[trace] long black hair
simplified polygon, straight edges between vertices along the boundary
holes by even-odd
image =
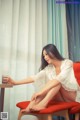
[[[55,58],[59,60],[64,60],[64,59],[60,54],[58,50],[55,45],[51,44],[47,44],[49,45],[44,46],[42,50],[41,61],[41,65],[40,70],[44,69],[48,64],[44,58],[43,53],[44,49],[46,51],[49,56],[53,59]]]

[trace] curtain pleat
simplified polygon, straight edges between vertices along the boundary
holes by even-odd
[[[66,5],[66,15],[67,21],[68,35],[68,41],[69,51],[69,55],[70,59],[72,59],[74,61],[80,61],[80,53],[79,55],[80,49],[79,50],[80,46],[79,48],[80,44],[80,33],[79,35],[80,27],[80,22],[79,24],[80,18],[80,4],[68,4],[70,5]]]

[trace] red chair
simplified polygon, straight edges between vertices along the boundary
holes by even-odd
[[[80,120],[80,103],[76,106],[72,107],[69,111],[70,114],[75,114],[75,120]],[[75,62],[73,65],[75,76],[77,79],[77,81],[80,87],[80,62]]]
[[[75,120],[80,120],[80,103],[76,106],[72,107],[69,111],[70,114],[75,114]]]
[[[78,105],[78,103],[76,102],[57,102],[53,101],[53,102],[49,104],[49,106],[45,109],[38,112],[32,112],[27,114],[25,113],[21,113],[21,109],[25,109],[28,105],[30,101],[22,101],[24,102],[17,103],[17,105],[16,106],[20,108],[19,117],[18,115],[18,120],[21,120],[21,117],[24,115],[32,115],[37,116],[39,120],[52,120],[52,116],[62,116],[66,118],[66,120],[69,120],[68,108],[69,110],[70,108]]]
[[[21,117],[24,115],[34,115],[38,117],[39,119],[40,120],[52,120],[52,116],[63,116],[67,119],[65,120],[69,120],[69,115],[68,111],[69,109],[71,114],[71,110],[72,110],[77,107],[80,103],[74,102],[58,102],[54,101],[49,103],[48,107],[43,110],[42,110],[38,112],[32,112],[27,114],[25,113],[21,113],[21,110],[26,108],[28,105],[30,101],[22,101],[24,102],[20,102],[15,105],[20,108],[20,111],[18,116],[18,120],[21,120]],[[78,84],[80,84],[80,62],[77,62],[73,64],[73,65],[75,76],[77,79]],[[76,116],[77,116],[77,112],[76,111]],[[79,117],[75,117],[77,118]],[[77,120],[79,119],[75,119]]]

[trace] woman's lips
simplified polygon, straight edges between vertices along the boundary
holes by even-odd
[[[48,62],[49,62],[49,60],[45,60]]]

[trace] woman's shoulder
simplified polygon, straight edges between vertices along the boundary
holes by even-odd
[[[69,59],[64,59],[64,63],[74,64],[73,63],[73,61]]]
[[[69,59],[64,59],[63,62],[62,66],[72,66],[73,65],[73,61]]]
[[[52,64],[48,64],[45,68],[45,69],[52,68],[54,66]]]

